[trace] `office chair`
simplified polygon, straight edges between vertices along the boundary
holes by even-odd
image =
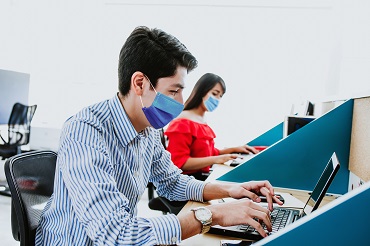
[[[166,198],[162,197],[155,197],[154,195],[155,187],[152,183],[148,183],[147,187],[148,189],[148,198],[149,200],[148,205],[150,209],[160,211],[164,214],[172,213],[173,214],[178,214],[183,207],[184,207],[187,202],[188,201],[171,201]],[[160,129],[161,142],[165,149],[167,145],[167,141],[164,135],[164,130],[162,129],[164,128]]]
[[[8,123],[8,140],[6,141],[3,136],[0,135],[3,144],[0,144],[0,155],[3,161],[4,160],[13,156],[21,153],[21,146],[29,143],[30,135],[30,128],[32,119],[38,105],[29,106],[19,103],[15,103],[13,106],[10,117]],[[10,192],[7,184],[1,181],[0,186],[0,194],[3,195],[10,196]]]
[[[31,122],[37,107],[37,105],[30,106],[24,105],[20,103],[15,103],[12,110],[8,123],[8,138],[7,142],[0,134],[1,141],[2,139],[3,144],[0,144],[0,155],[4,161],[5,159],[21,153],[21,146],[29,143]]]
[[[43,209],[53,192],[55,170],[57,155],[54,151],[31,151],[8,158],[4,166],[6,178],[8,182],[11,193],[12,202],[11,215],[11,219],[12,233],[15,240],[20,241],[20,246],[35,246],[35,234]]]

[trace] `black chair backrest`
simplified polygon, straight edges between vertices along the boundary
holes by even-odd
[[[29,143],[31,122],[37,107],[37,105],[28,106],[20,103],[14,103],[11,114],[8,123],[8,144],[10,145],[14,144],[19,145],[25,145]]]
[[[7,181],[10,189],[12,200],[12,215],[15,215],[16,221],[12,216],[12,230],[14,239],[20,241],[20,246],[29,245],[33,246],[35,243],[35,234],[43,209],[53,192],[54,180],[57,155],[54,151],[31,151],[14,156],[8,159],[7,160],[4,167]]]
[[[168,140],[164,133],[164,129],[162,128],[160,129],[159,130],[160,134],[161,142],[164,148],[167,149],[168,141]]]

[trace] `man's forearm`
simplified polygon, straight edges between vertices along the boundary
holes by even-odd
[[[203,200],[206,201],[223,198],[231,196],[229,194],[229,188],[232,186],[229,184],[223,184],[208,183],[205,187],[203,193]]]
[[[182,240],[186,239],[200,233],[202,227],[200,222],[199,221],[195,219],[194,212],[189,210],[190,211],[185,211],[179,214],[178,217],[178,218],[180,222],[181,230],[181,234]]]

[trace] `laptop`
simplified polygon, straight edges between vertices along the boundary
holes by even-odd
[[[272,230],[271,234],[275,233],[286,226],[286,225],[290,224],[304,216],[308,215],[318,208],[321,202],[340,167],[340,164],[337,157],[335,151],[331,157],[326,166],[310,196],[307,201],[303,209],[292,209],[280,207],[275,207],[271,214],[272,226]],[[225,227],[220,226],[216,225],[211,227],[209,233],[252,240],[256,241],[262,239],[262,237],[252,226],[246,225],[240,225]]]

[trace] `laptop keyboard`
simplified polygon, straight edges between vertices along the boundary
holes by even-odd
[[[280,209],[275,209],[271,212],[272,232],[270,233],[274,233],[285,227],[286,224],[288,220],[289,216],[292,211],[287,209],[279,208]],[[249,225],[245,224],[246,225],[241,225],[237,228],[240,230],[251,232],[256,232],[255,228]],[[262,223],[263,228],[266,230],[268,230],[267,229],[264,223]]]

